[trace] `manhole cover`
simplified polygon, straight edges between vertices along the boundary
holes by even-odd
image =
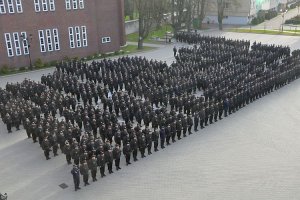
[[[61,187],[63,189],[67,188],[69,186],[67,184],[63,183],[58,186]]]

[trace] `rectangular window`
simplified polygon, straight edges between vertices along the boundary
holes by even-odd
[[[102,43],[110,43],[111,42],[111,38],[109,37],[103,37],[102,39]]]
[[[65,0],[66,6],[66,10],[71,10],[71,0]]]
[[[76,39],[76,45],[77,47],[81,47],[81,41],[80,30],[79,26],[77,26],[75,27]]]
[[[20,42],[18,33],[16,32],[14,32],[13,35],[15,47],[16,56],[18,56],[22,55],[21,50]]]
[[[84,9],[84,0],[79,0],[79,7],[80,9]]]
[[[73,9],[78,9],[78,0],[72,0],[73,2]]]
[[[42,0],[42,7],[43,11],[48,11],[48,7],[47,0]]]
[[[86,26],[82,26],[81,28],[82,32],[82,43],[83,47],[87,47],[88,46],[87,39],[87,33]]]
[[[52,40],[51,33],[50,29],[46,29],[46,33],[47,43],[48,50],[49,52],[53,51],[53,45]]]
[[[58,29],[53,29],[53,33],[54,45],[54,50],[57,50],[55,51],[60,50],[59,38],[58,33]]]
[[[40,12],[41,11],[40,4],[40,0],[34,0],[35,13],[36,12]]]
[[[5,38],[7,51],[8,57],[13,57],[14,55],[12,46],[11,37],[9,33],[5,33]]]
[[[69,27],[69,34],[70,48],[75,48],[74,39],[74,31],[73,27]]]
[[[14,9],[13,0],[7,0],[8,9],[9,13],[14,13]]]
[[[29,53],[29,48],[27,39],[27,35],[26,32],[21,32],[22,37],[23,41],[22,42],[24,55],[28,55]]]
[[[40,47],[41,52],[46,52],[45,40],[44,35],[44,34],[43,30],[39,30],[38,32],[39,32]]]
[[[6,12],[6,10],[4,0],[0,0],[0,14],[5,14]]]
[[[23,11],[22,4],[21,0],[16,0],[16,5],[17,13],[22,13]]]
[[[49,10],[51,11],[55,11],[55,1],[53,0],[49,0]]]

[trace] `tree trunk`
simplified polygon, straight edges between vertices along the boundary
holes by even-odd
[[[143,39],[141,38],[139,38],[138,43],[138,48],[139,50],[143,49]]]
[[[219,30],[223,30],[223,26],[222,21],[219,21]]]

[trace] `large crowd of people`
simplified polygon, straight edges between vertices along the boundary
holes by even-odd
[[[289,47],[253,43],[251,47],[250,41],[235,40],[181,32],[175,36],[177,41],[190,44],[189,46],[178,49],[174,47],[175,60],[169,67],[165,62],[147,59],[142,57],[123,57],[113,60],[106,59],[88,64],[81,61],[62,62],[57,65],[54,74],[42,75],[40,83],[27,79],[20,83],[8,83],[5,89],[0,89],[0,115],[10,134],[14,126],[18,131],[21,124],[26,131],[28,138],[32,138],[33,142],[39,142],[44,152],[46,159],[50,159],[50,151],[57,157],[59,148],[64,155],[68,164],[74,163],[73,174],[75,190],[79,189],[80,177],[82,174],[84,184],[88,186],[90,173],[93,181],[97,181],[97,171],[99,167],[101,177],[105,177],[105,165],[109,173],[113,173],[113,162],[117,171],[120,169],[120,159],[123,153],[128,166],[132,161],[138,161],[138,152],[141,158],[159,150],[193,133],[198,131],[198,127],[202,129],[235,112],[252,102],[298,78],[300,74],[299,55],[298,51],[291,53]]]

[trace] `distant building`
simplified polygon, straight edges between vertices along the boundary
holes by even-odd
[[[0,66],[5,65],[17,67],[29,66],[29,61],[28,57],[30,53],[33,62],[39,58],[44,62],[60,60],[66,57],[83,57],[97,53],[113,52],[119,50],[121,46],[125,44],[124,15],[124,5],[123,0],[0,0]]]
[[[252,16],[256,14],[256,4],[255,0],[228,0],[225,4],[225,6],[223,24],[247,24]],[[207,5],[207,9],[206,16],[204,23],[218,23],[218,11],[217,0],[210,0]]]
[[[258,11],[263,10],[282,10],[287,7],[285,6],[295,0],[227,0],[225,6],[223,24],[235,24],[244,25],[249,23],[257,15]],[[206,23],[218,23],[218,13],[217,0],[210,0],[207,5],[207,9],[206,16],[203,22]]]

